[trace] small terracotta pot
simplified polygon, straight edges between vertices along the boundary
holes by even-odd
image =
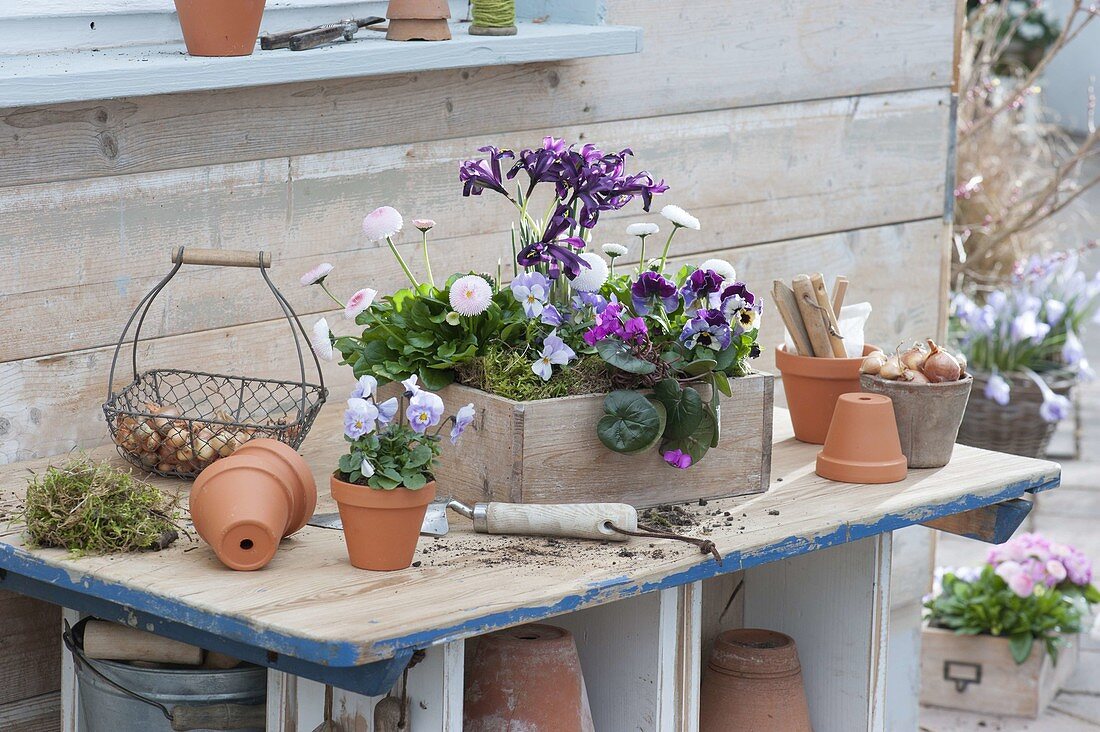
[[[188,53],[193,56],[250,56],[254,51],[266,0],[174,0]]]
[[[862,391],[886,395],[892,400],[902,452],[906,456],[909,468],[936,468],[945,466],[950,460],[972,387],[973,377],[968,374],[958,381],[927,384],[914,384],[909,382],[887,380],[880,377],[864,374],[861,378]]]
[[[760,629],[736,629],[721,633],[716,639],[701,682],[700,699],[700,732],[808,732],[812,730],[799,660],[794,640],[782,633]]]
[[[258,453],[250,454],[235,454],[217,461],[200,473],[191,489],[189,504],[192,520],[198,532],[224,564],[235,570],[257,570],[271,561],[282,538],[291,532],[294,506],[297,500],[293,494],[305,490],[304,485],[288,484],[285,469],[269,456]]]
[[[823,444],[828,432],[837,399],[841,394],[860,391],[859,371],[863,358],[826,358],[810,357],[787,353],[784,346],[778,346],[775,355],[775,363],[782,376],[782,383],[796,438],[801,441],[814,444]],[[864,345],[864,355],[878,349],[874,346]]]
[[[386,16],[389,21],[387,29],[387,39],[397,41],[409,41],[413,40],[432,41],[450,40],[452,36],[447,19],[451,17],[447,0],[389,0]]]
[[[428,506],[435,498],[436,486],[434,481],[415,491],[400,486],[392,490],[381,490],[342,481],[334,475],[330,478],[331,495],[338,505],[350,563],[357,568],[379,571],[403,570],[411,565],[419,537],[420,529]]]
[[[578,654],[573,636],[566,629],[542,624],[529,624],[479,636],[467,658],[463,712],[463,732],[500,732],[504,730],[530,730],[534,732],[592,732],[594,727]]]
[[[281,441],[269,438],[257,438],[247,442],[235,451],[234,455],[258,455],[267,459],[270,467],[278,472],[285,485],[292,486],[291,497],[292,501],[290,525],[284,536],[289,536],[302,528],[313,514],[316,508],[317,496],[316,484],[308,464],[294,449]]]
[[[816,460],[816,472],[819,476],[845,483],[889,483],[904,480],[907,472],[907,461],[902,452],[892,403],[888,397],[878,394],[857,392],[842,395],[838,398],[826,441]]]

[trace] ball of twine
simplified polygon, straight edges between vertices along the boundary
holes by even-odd
[[[515,25],[515,0],[472,0],[472,19],[473,25],[488,28],[507,28]]]

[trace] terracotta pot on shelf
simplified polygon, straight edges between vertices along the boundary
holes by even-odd
[[[907,472],[907,462],[901,448],[892,402],[888,397],[878,394],[857,392],[842,395],[838,398],[826,441],[816,460],[816,472],[819,476],[840,482],[866,484],[896,482],[905,479]]]
[[[387,39],[397,41],[437,41],[450,40],[452,36],[447,19],[451,17],[447,0],[390,0],[386,14],[388,20]]]
[[[192,520],[198,532],[224,564],[235,570],[255,570],[266,566],[274,557],[281,539],[297,531],[311,515],[316,502],[316,485],[302,458],[290,448],[275,440],[261,439],[250,442],[251,450],[245,451],[243,447],[231,456],[220,459],[201,472],[191,489],[189,503]]]
[[[378,571],[403,570],[411,565],[419,537],[420,529],[428,506],[435,498],[436,486],[434,481],[415,491],[400,486],[392,490],[383,490],[345,482],[333,475],[330,480],[331,493],[338,506],[350,563],[357,568]]]
[[[541,624],[528,624],[477,637],[467,658],[463,712],[463,732],[498,732],[502,730],[530,730],[534,732],[592,732],[594,727],[576,645],[572,634],[563,628]]]
[[[972,387],[973,377],[968,374],[958,381],[926,384],[914,384],[909,382],[888,380],[866,374],[860,376],[863,392],[882,394],[892,401],[902,451],[907,460],[909,468],[936,468],[945,466],[950,460]]]
[[[761,629],[736,629],[723,632],[717,637],[703,674],[700,693],[700,732],[812,732],[811,723],[796,646],[793,639],[779,632]]]
[[[863,358],[823,358],[803,356],[786,352],[785,346],[778,346],[775,355],[775,363],[782,376],[782,383],[796,438],[801,441],[813,444],[823,444],[828,432],[837,399],[841,394],[860,391],[860,368]],[[864,345],[864,355],[879,349],[870,345]]]
[[[221,57],[226,56],[250,56],[254,51],[266,0],[174,0],[188,53],[193,56]]]

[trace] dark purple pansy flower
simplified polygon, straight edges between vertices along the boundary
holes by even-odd
[[[663,460],[671,466],[682,470],[687,469],[692,465],[692,457],[688,454],[678,449],[667,451],[662,455]]]
[[[696,269],[689,277],[681,289],[685,302],[692,302],[697,299],[707,298],[712,294],[717,293],[723,289],[723,279],[718,273],[712,270],[704,270]]]
[[[715,310],[701,310],[685,325],[679,339],[689,350],[698,346],[707,348],[717,351],[725,350],[731,343],[732,333],[729,325],[721,311]]]
[[[756,301],[755,295],[748,289],[746,284],[742,282],[735,282],[722,289],[720,296],[723,301],[732,296],[740,297],[744,302],[746,306],[753,306]]]
[[[631,287],[632,303],[635,311],[642,316],[648,314],[655,303],[659,301],[666,312],[672,312],[679,306],[680,298],[675,284],[657,272],[648,271],[642,273],[637,280]]]
[[[514,158],[514,153],[509,150],[501,150],[493,146],[480,147],[478,151],[490,154],[490,160],[467,160],[461,164],[459,177],[463,185],[463,196],[480,195],[486,187],[508,197],[508,191],[504,188],[501,160]]]

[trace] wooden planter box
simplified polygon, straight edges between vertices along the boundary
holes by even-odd
[[[1078,635],[1064,635],[1066,643],[1060,650],[1058,664],[1054,665],[1044,646],[1036,643],[1026,663],[1017,665],[1011,655],[1007,638],[984,635],[974,636],[957,635],[952,631],[926,626],[922,631],[921,664],[921,704],[975,712],[1036,718],[1040,715],[1074,671],[1078,661],[1079,648]]]
[[[472,401],[478,413],[473,424],[463,437],[460,450],[445,450],[436,474],[440,493],[466,502],[493,501],[524,503],[623,502],[642,508],[663,504],[759,493],[767,491],[770,475],[773,408],[773,377],[769,374],[757,374],[730,380],[733,397],[722,397],[720,410],[721,444],[710,450],[699,464],[683,472],[664,464],[655,450],[635,455],[622,455],[604,448],[596,434],[596,424],[603,415],[604,394],[519,402],[460,385],[450,385],[440,393],[451,410]]]

